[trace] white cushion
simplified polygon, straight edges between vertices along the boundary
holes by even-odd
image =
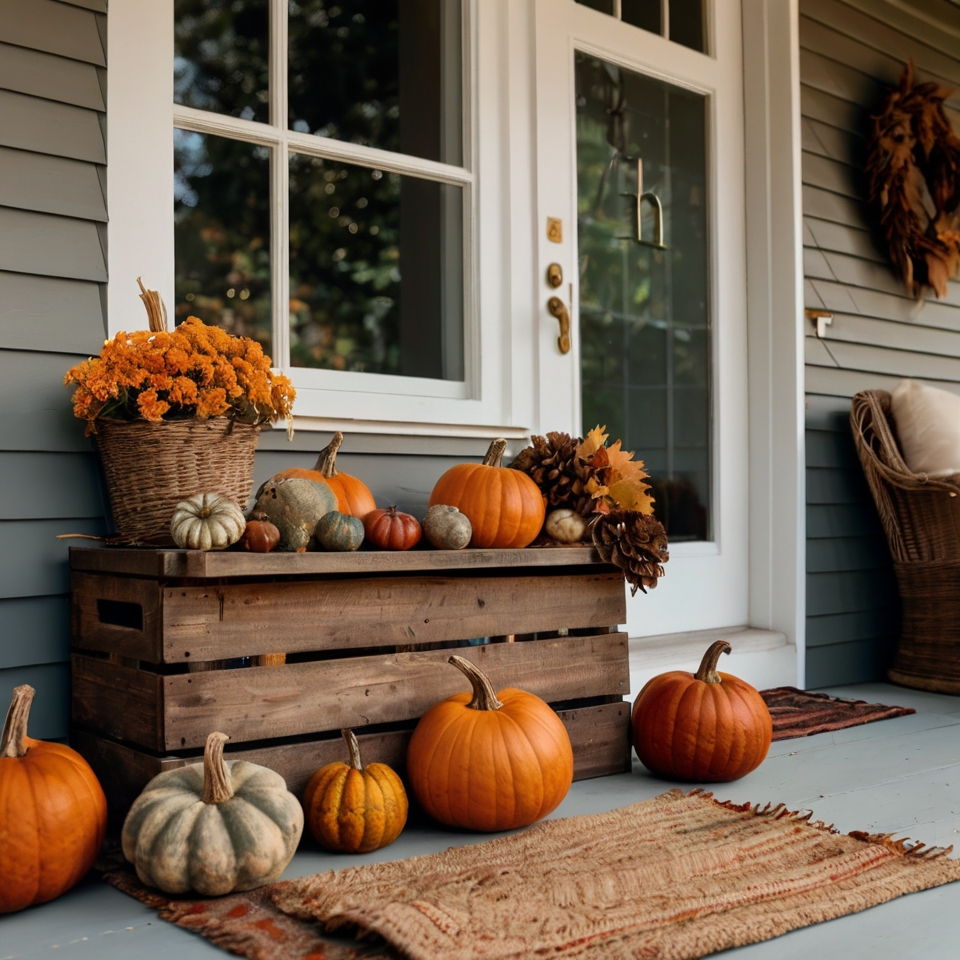
[[[928,386],[915,380],[905,379],[900,382],[892,393],[891,409],[902,456],[911,471],[932,476],[946,476],[960,472],[960,396],[947,391]]]

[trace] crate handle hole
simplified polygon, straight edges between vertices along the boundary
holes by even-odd
[[[97,599],[98,616],[101,623],[132,629],[143,632],[143,608],[139,603],[101,599]]]

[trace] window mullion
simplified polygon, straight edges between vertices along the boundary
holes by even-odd
[[[273,358],[275,365],[283,369],[290,368],[289,275],[289,158],[287,138],[288,117],[287,96],[287,63],[288,35],[287,0],[270,0],[270,119],[277,138],[271,154],[271,271],[272,289],[271,310],[273,326]]]

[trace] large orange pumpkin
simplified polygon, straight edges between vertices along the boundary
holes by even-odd
[[[27,736],[27,722],[35,690],[26,684],[15,688],[0,740],[0,915],[51,900],[73,887],[92,867],[103,841],[107,822],[106,798],[96,776],[83,758],[68,746],[36,740]]]
[[[429,506],[440,504],[455,507],[470,520],[473,532],[470,546],[484,548],[523,548],[534,540],[542,528],[545,515],[545,501],[535,482],[523,472],[500,466],[506,442],[503,438],[492,442],[482,462],[457,464],[443,474],[434,487],[429,500]]]
[[[312,470],[301,468],[290,468],[277,473],[276,478],[286,478],[293,477],[326,481],[337,495],[339,512],[354,516],[362,520],[377,507],[374,498],[366,485],[356,477],[338,472],[336,468],[336,457],[343,440],[343,434],[337,430],[329,445],[320,452],[316,465]]]
[[[448,660],[469,678],[474,692],[457,694],[435,705],[423,715],[411,738],[407,755],[408,782],[423,809],[445,825],[481,831],[504,831],[528,825],[553,811],[568,793],[573,777],[573,754],[566,728],[556,713],[538,696],[511,687],[495,693],[491,682],[479,668],[466,659],[454,655]]]
[[[772,719],[766,704],[755,688],[734,676],[716,671],[719,656],[732,650],[727,640],[717,640],[707,651],[696,674],[674,670],[653,678],[644,686],[634,705],[632,716],[634,745],[643,764],[655,773],[670,778],[697,781],[730,781],[742,777],[757,767],[766,757],[772,739]]]

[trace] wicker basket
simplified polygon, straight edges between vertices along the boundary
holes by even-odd
[[[171,546],[170,522],[176,503],[198,493],[215,491],[230,497],[244,510],[251,490],[255,454],[261,428],[222,418],[162,422],[97,420],[96,437],[105,476],[115,528],[115,540],[132,544]]]
[[[912,473],[901,457],[890,415],[890,394],[880,389],[860,392],[852,400],[851,423],[856,447],[890,547],[903,608],[901,632],[888,679],[907,686],[943,693],[960,694],[960,474],[939,479]]]

